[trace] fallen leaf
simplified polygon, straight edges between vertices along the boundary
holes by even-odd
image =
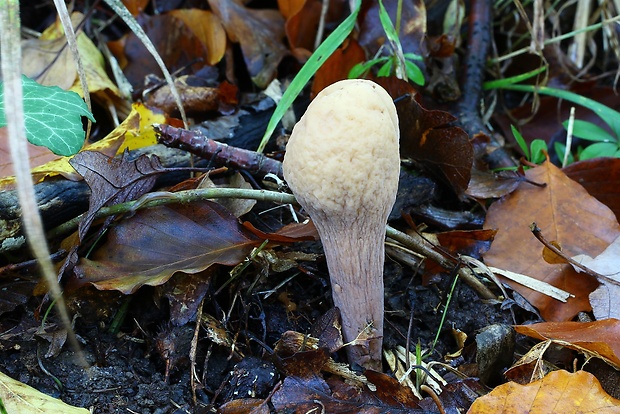
[[[74,288],[90,282],[100,290],[118,290],[126,294],[134,293],[142,285],[156,286],[165,283],[175,272],[194,273],[200,272],[216,263],[232,266],[237,264],[247,257],[253,248],[260,244],[260,240],[242,228],[235,217],[217,203],[205,202],[154,208],[140,210],[131,218],[123,221],[109,230],[107,240],[89,259],[81,258],[75,269],[76,277],[72,277],[69,281]]]
[[[156,156],[143,155],[133,161],[128,159],[128,151],[120,157],[111,158],[98,152],[90,151],[83,151],[72,158],[69,162],[82,177],[91,189],[91,195],[89,203],[89,210],[79,224],[79,232],[80,240],[83,240],[96,214],[102,207],[134,200],[151,190],[158,175],[166,171]]]
[[[157,143],[154,130],[151,126],[155,123],[166,123],[166,117],[160,114],[155,113],[141,103],[137,103],[132,106],[132,111],[124,121],[103,139],[92,144],[85,146],[82,150],[96,151],[109,156],[121,154],[127,149],[132,150]],[[31,153],[31,162],[33,181],[37,183],[47,178],[60,175],[70,180],[77,181],[83,179],[69,164],[70,157],[59,157],[52,154],[48,149],[41,152]],[[8,151],[7,140],[2,138],[4,129],[0,128],[0,178],[0,189],[7,190],[13,188],[15,180],[12,174],[12,164],[9,157],[4,156]]]
[[[348,78],[348,74],[355,64],[364,61],[366,56],[363,48],[353,39],[349,39],[330,56],[318,70],[315,74],[311,89],[311,96],[315,96],[326,87],[337,81]]]
[[[7,413],[16,414],[41,414],[52,413],[75,414],[90,414],[88,409],[71,406],[58,399],[53,398],[27,385],[15,380],[0,372],[0,399]]]
[[[522,181],[516,191],[491,205],[483,228],[498,230],[490,250],[483,255],[487,265],[533,277],[575,295],[565,303],[560,302],[508,280],[504,280],[538,309],[545,320],[552,321],[569,320],[580,311],[590,311],[588,296],[599,284],[596,280],[584,274],[579,274],[569,265],[555,265],[546,263],[542,256],[543,246],[531,233],[530,226],[535,221],[547,239],[560,243],[568,256],[574,256],[578,254],[599,255],[620,233],[620,227],[614,215],[609,209],[587,193],[585,189],[570,179],[549,161],[526,172],[526,178],[532,182],[545,184],[544,188]]]
[[[449,126],[455,119],[452,115],[446,112],[437,110],[426,110],[416,101],[415,96],[411,95],[397,102],[396,106],[399,116],[401,135],[401,157],[410,158],[422,164],[432,174],[437,178],[447,184],[459,195],[465,191],[470,180],[473,161],[473,148],[465,131],[457,127]]]
[[[247,69],[253,82],[260,88],[266,88],[274,77],[281,59],[286,55],[287,51],[282,42],[284,35],[284,20],[278,11],[265,9],[261,10],[247,8],[232,0],[209,0],[208,2],[214,13],[218,15],[229,37],[232,42],[239,43],[243,54]]]
[[[206,58],[206,63],[211,66],[215,65],[220,62],[223,57],[226,50],[226,33],[220,20],[212,11],[197,9],[179,9],[171,10],[169,14],[183,22],[188,29],[197,37],[207,50]]]
[[[477,399],[467,412],[469,414],[547,414],[551,412],[558,413],[590,413],[605,414],[618,413],[620,409],[620,402],[607,394],[593,375],[584,371],[569,373],[565,371],[556,371],[549,374],[542,379],[527,385],[522,385],[511,382],[496,387],[491,393]]]
[[[617,303],[620,303],[620,286],[605,279],[599,279],[600,286],[590,293],[589,298],[595,318],[599,320],[610,318],[620,319],[620,308]],[[620,283],[620,239],[619,237],[602,252],[594,259],[586,255],[581,255],[573,257],[574,260],[602,275],[614,280]],[[582,270],[574,268],[579,272]]]
[[[218,34],[219,22],[215,23],[212,14],[205,18],[204,26],[200,28],[196,26],[188,27],[181,19],[169,14],[153,15],[140,14],[137,19],[140,24],[160,55],[166,66],[172,73],[189,65],[192,71],[196,72],[217,58],[224,45],[219,44],[214,50],[208,50],[208,45],[204,43],[201,38],[212,29],[214,38],[207,41],[222,42]],[[109,48],[118,60],[127,79],[135,89],[143,87],[145,76],[152,74],[161,77],[161,70],[152,56],[137,36],[132,32],[120,40],[108,43]],[[198,14],[203,15],[211,12],[198,11]],[[187,17],[186,13],[178,12],[183,18]]]
[[[620,221],[620,185],[618,185],[620,178],[620,158],[606,157],[579,161],[563,168],[564,173],[570,178],[582,185],[589,193],[611,209]]]
[[[525,325],[520,325],[514,326],[515,330],[519,333],[542,340],[551,340],[563,346],[583,353],[589,356],[594,356],[599,358],[618,369],[620,369],[620,321],[616,319],[606,319],[601,321],[587,322],[548,322]]]

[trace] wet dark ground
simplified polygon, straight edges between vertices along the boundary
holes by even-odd
[[[146,287],[134,294],[117,333],[111,333],[110,328],[127,297],[115,292],[102,292],[89,288],[79,290],[66,300],[75,319],[75,330],[90,368],[83,369],[73,349],[66,343],[58,353],[53,350],[61,342],[50,334],[64,332],[53,324],[55,317],[50,315],[46,330],[50,335],[36,335],[41,323],[34,315],[42,298],[33,298],[25,305],[0,317],[3,334],[0,338],[0,370],[20,381],[72,405],[86,408],[96,413],[207,413],[233,399],[250,396],[266,398],[283,375],[270,363],[274,343],[289,329],[307,334],[315,320],[330,309],[329,285],[324,263],[320,260],[270,295],[248,293],[253,276],[214,295],[221,277],[215,277],[203,305],[203,313],[219,321],[226,321],[225,333],[206,332],[204,325],[199,330],[196,345],[194,392],[190,383],[190,363],[188,357],[195,329],[195,321],[177,328],[170,323],[168,302],[156,288]],[[443,310],[453,280],[447,273],[425,288],[409,268],[388,259],[386,266],[386,327],[384,347],[405,346],[411,314],[413,318],[410,349],[419,341],[423,348],[429,349],[439,329]],[[456,285],[438,341],[429,360],[442,360],[445,354],[459,350],[452,333],[455,328],[468,334],[470,345],[478,331],[492,324],[513,324],[510,312],[495,304],[484,304],[469,287],[459,281]],[[274,381],[259,389],[247,390],[239,379],[229,375],[244,358],[249,374],[263,375],[265,368]],[[284,273],[262,278],[252,292],[268,292],[291,274]],[[222,340],[225,335],[234,341],[234,348],[223,344]],[[166,380],[166,364],[171,372]],[[336,354],[336,360],[345,356]],[[464,356],[459,363],[466,363]]]

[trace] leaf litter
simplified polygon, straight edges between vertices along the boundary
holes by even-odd
[[[313,226],[293,223],[293,214],[304,220],[304,212],[262,202],[233,208],[205,202],[136,210],[103,226],[92,218],[100,207],[136,198],[152,190],[155,175],[168,175],[154,159],[141,158],[131,163],[123,157],[125,134],[154,143],[154,136],[128,124],[110,134],[114,143],[100,143],[109,158],[85,151],[73,161],[92,189],[91,204],[80,230],[81,239],[92,238],[92,251],[80,250],[75,272],[64,277],[69,299],[93,366],[90,382],[72,382],[82,375],[70,370],[66,352],[40,361],[26,353],[33,345],[8,334],[0,338],[11,354],[25,356],[2,365],[4,370],[56,396],[51,379],[23,373],[44,372],[61,377],[67,388],[62,397],[94,405],[92,397],[78,398],[75,389],[96,390],[101,413],[131,407],[139,412],[172,410],[170,400],[195,410],[217,407],[223,412],[323,409],[332,412],[434,412],[441,403],[446,409],[479,412],[475,400],[486,392],[479,380],[451,378],[447,355],[460,355],[450,362],[465,376],[480,375],[476,344],[484,327],[516,325],[516,331],[563,346],[572,355],[598,356],[612,365],[616,364],[615,340],[609,335],[615,328],[614,312],[617,295],[614,286],[579,273],[564,263],[549,264],[544,248],[528,230],[535,221],[550,241],[569,256],[586,253],[592,267],[614,262],[616,253],[603,251],[619,235],[615,216],[594,197],[616,211],[612,188],[617,187],[612,160],[595,160],[560,171],[548,162],[535,168],[499,173],[485,169],[494,139],[484,133],[469,137],[448,102],[460,94],[454,71],[460,40],[457,20],[442,22],[449,34],[436,35],[436,23],[420,2],[404,5],[401,41],[405,50],[426,56],[419,64],[431,81],[425,97],[394,79],[376,79],[402,100],[402,155],[413,160],[405,166],[417,175],[400,191],[401,207],[420,185],[424,204],[394,212],[391,221],[410,232],[418,231],[452,262],[472,263],[479,258],[501,270],[523,273],[543,280],[575,295],[565,304],[505,280],[515,290],[495,289],[499,296],[485,303],[453,276],[457,273],[416,257],[402,245],[394,244],[385,274],[387,317],[386,352],[411,346],[400,363],[406,378],[367,371],[364,384],[353,371],[346,373],[337,323],[315,330],[311,324],[330,312],[328,278]],[[322,12],[317,2],[274,6],[260,10],[227,2],[210,2],[211,10],[158,10],[146,1],[134,11],[147,29],[162,21],[178,42],[158,43],[170,67],[190,73],[209,72],[204,90],[190,85],[186,99],[208,104],[195,110],[197,117],[216,119],[246,97],[248,82],[262,90],[278,72],[289,74],[313,50],[315,27],[301,27],[300,12],[314,21],[339,22],[347,13],[339,3]],[[336,59],[319,70],[313,89],[344,76],[349,68],[372,55],[390,52],[378,46],[384,30],[375,18],[376,3],[360,15],[360,45],[351,38]],[[140,93],[145,75],[159,71],[145,64],[144,50],[131,49],[136,40],[124,39],[111,47]],[[588,391],[582,402],[602,411],[616,403],[580,370],[568,380]],[[415,385],[432,363],[449,381],[433,391],[439,399],[417,399]],[[536,395],[531,406],[559,404],[554,390],[568,383],[563,371],[540,379],[550,388]],[[206,158],[241,171],[254,188],[278,184],[277,172],[268,184],[260,174],[227,162],[218,149]],[[543,342],[533,364],[573,368],[573,363],[544,352],[549,347]],[[172,112],[167,89],[156,86],[143,96]],[[5,312],[34,309],[26,298],[6,303]],[[504,386],[491,382],[495,404],[507,401]],[[598,320],[590,324],[567,321],[590,310]],[[272,141],[268,156],[276,162],[285,146]],[[239,90],[230,90],[215,73],[220,70]],[[525,399],[529,391],[509,386],[509,393]],[[465,344],[454,344],[456,331],[467,332]],[[554,329],[541,324],[517,325],[541,320],[532,304]],[[519,336],[517,344],[525,354],[531,343]],[[62,343],[47,334],[50,341],[55,355]],[[439,230],[473,228],[473,232],[458,231],[435,235]],[[591,299],[596,290],[607,290],[603,300]],[[6,268],[5,274],[24,277],[16,268]],[[428,51],[421,46],[429,33],[428,44],[439,49]],[[261,162],[247,152],[237,159]],[[77,178],[74,172],[57,169],[64,177]],[[413,353],[419,340],[423,363]],[[485,230],[474,220],[486,216]],[[290,339],[288,350],[275,345]],[[478,274],[482,268],[472,265],[470,272]],[[235,158],[234,136],[229,157]],[[19,331],[21,324],[2,326]],[[225,167],[213,174],[227,176]],[[253,128],[264,130],[263,120]],[[106,392],[118,399],[105,400]],[[406,214],[416,212],[415,222]],[[188,47],[175,48],[179,41]],[[159,91],[162,101],[153,100]],[[151,116],[139,115],[140,122]]]

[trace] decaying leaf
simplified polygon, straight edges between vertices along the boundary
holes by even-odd
[[[616,319],[606,319],[606,320],[583,323],[581,322],[549,322],[526,325],[519,325],[515,326],[515,330],[519,333],[543,340],[551,340],[563,346],[583,353],[588,356],[600,358],[617,369],[620,369],[620,321]]]
[[[209,0],[209,4],[214,12],[221,20],[230,40],[240,44],[248,71],[254,83],[261,88],[265,88],[273,78],[280,60],[287,52],[281,40],[284,36],[284,20],[278,11],[265,9],[261,10],[247,8],[241,4],[231,0]]]
[[[590,293],[589,298],[595,318],[599,320],[610,318],[620,319],[620,290],[620,286],[605,279],[599,279],[600,286]],[[586,255],[575,256],[573,259],[590,269],[617,282],[620,282],[620,238],[618,238],[599,255],[593,259]],[[580,269],[575,268],[579,273]]]
[[[102,207],[134,200],[151,190],[158,175],[166,171],[157,157],[144,155],[132,161],[128,159],[128,151],[119,158],[110,158],[101,153],[92,151],[83,151],[74,156],[69,162],[82,177],[91,189],[91,194],[88,212],[80,223],[79,228],[80,239],[83,240],[96,214]]]
[[[515,414],[519,413],[538,414],[546,414],[550,412],[561,413],[595,413],[599,414],[616,413],[620,410],[620,402],[607,394],[602,388],[596,377],[585,371],[570,373],[566,371],[556,371],[549,374],[542,379],[527,385],[522,385],[512,382],[498,386],[490,393],[476,400],[469,410],[467,414]]]
[[[410,158],[420,163],[439,179],[447,184],[460,196],[467,189],[471,176],[471,170],[473,162],[473,148],[465,131],[457,127],[447,126],[456,119],[447,112],[436,110],[426,110],[416,101],[414,96],[410,95],[396,103],[399,118],[401,134],[401,156]]]
[[[491,249],[483,255],[487,265],[527,275],[546,282],[576,296],[563,303],[540,294],[513,282],[506,281],[511,287],[522,295],[533,305],[538,308],[545,320],[558,321],[571,319],[577,312],[591,309],[587,296],[599,284],[594,278],[576,272],[569,264],[549,264],[542,258],[543,246],[531,233],[530,226],[535,221],[547,238],[560,243],[567,255],[587,254],[595,257],[620,235],[620,227],[613,213],[609,209],[587,193],[585,189],[564,175],[559,169],[548,161],[540,166],[526,171],[526,179],[546,186],[538,186],[525,182],[520,183],[516,191],[496,202],[489,209],[484,227],[498,230]]]
[[[78,277],[70,280],[76,286],[89,283],[102,290],[118,290],[127,294],[135,292],[140,286],[147,285],[155,286],[163,284],[176,272],[197,273],[216,263],[233,266],[241,262],[260,241],[257,237],[248,232],[239,225],[237,219],[221,206],[215,203],[205,201],[201,203],[151,208],[138,211],[134,216],[111,229],[106,242],[88,259],[82,258],[75,270]]]
[[[88,409],[71,406],[58,399],[53,398],[27,385],[15,380],[0,372],[0,399],[5,408],[6,412],[13,414],[39,414],[53,413],[76,414],[89,414]]]

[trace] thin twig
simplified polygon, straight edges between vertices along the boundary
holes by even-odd
[[[563,252],[546,239],[542,234],[542,231],[534,221],[530,226],[530,228],[535,237],[547,248],[560,257],[565,260],[570,264],[580,269],[589,275],[605,281],[615,285],[620,286],[620,282],[609,277],[598,273],[595,271],[587,267],[568,256]]]

